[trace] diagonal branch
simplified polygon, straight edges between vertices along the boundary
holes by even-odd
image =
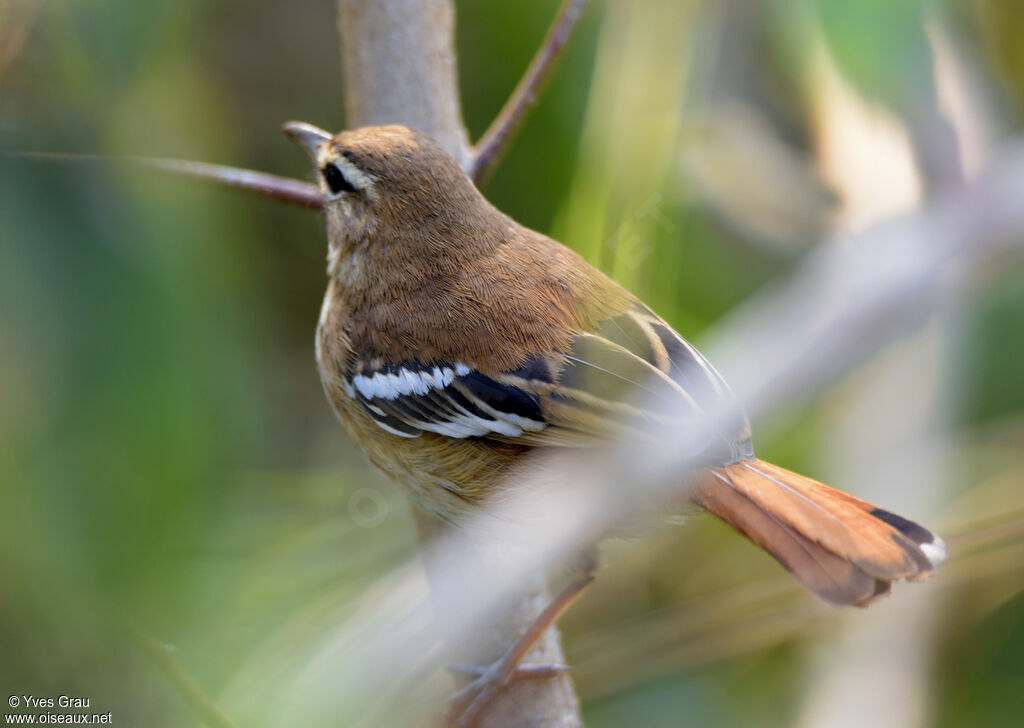
[[[582,12],[587,0],[564,0],[562,5],[540,47],[523,76],[502,109],[473,149],[473,154],[468,172],[475,183],[480,184],[504,152],[512,137],[536,101],[540,91],[552,72],[556,61],[565,45]]]
[[[968,186],[947,189],[922,209],[867,229],[852,239],[833,239],[810,257],[783,289],[762,293],[724,322],[712,347],[729,381],[754,421],[772,410],[793,406],[921,325],[933,312],[951,304],[965,280],[984,283],[1024,255],[1024,144],[1006,146],[993,157],[999,161]],[[693,453],[702,452],[729,412],[707,412],[707,427],[677,426],[660,430],[658,438],[629,437],[612,449],[536,463],[536,471],[515,473],[530,485],[509,488],[495,507],[426,554],[426,563],[438,566],[431,576],[432,598],[446,607],[429,615],[426,599],[410,607],[410,591],[421,582],[413,567],[386,576],[374,591],[374,609],[363,611],[323,641],[302,681],[284,691],[300,706],[340,680],[359,680],[360,695],[376,695],[394,682],[395,667],[430,651],[440,634],[452,641],[478,640],[486,616],[512,596],[517,584],[637,516],[644,506],[685,495],[686,474],[693,466]],[[501,570],[490,568],[479,556],[500,543],[504,557]],[[530,723],[522,720],[484,725],[564,725],[553,721]],[[389,725],[411,725],[412,721],[390,720]]]
[[[185,160],[137,158],[130,160],[170,173],[199,179],[244,190],[274,200],[305,208],[319,210],[322,205],[322,197],[316,185],[303,181],[252,170]]]
[[[108,157],[95,155],[62,154],[23,152],[12,155],[41,161],[58,162],[117,163],[142,166],[177,175],[203,180],[216,184],[240,189],[263,197],[309,209],[320,210],[322,202],[321,194],[315,185],[299,180],[241,168],[175,159],[136,157]]]
[[[516,131],[535,102],[580,16],[587,0],[564,0],[543,42],[517,86],[493,122],[469,154],[469,175],[478,184],[493,169]],[[215,184],[237,188],[271,199],[309,209],[321,209],[322,199],[316,186],[307,182],[242,168],[176,159],[135,157],[107,157],[96,155],[61,154],[26,152],[15,155],[45,161],[119,162],[145,166],[172,174],[205,180]],[[372,99],[378,96],[374,87],[362,95]],[[443,137],[442,130],[431,129],[433,135]],[[462,129],[457,130],[449,135],[457,139]],[[449,115],[438,112],[439,117],[446,120]],[[459,144],[448,144],[457,148],[452,151],[457,155]],[[349,87],[360,87],[350,80]],[[348,5],[343,2],[339,4],[344,10]],[[383,64],[391,69],[395,64]],[[357,123],[369,123],[367,119]],[[450,123],[439,126],[455,126]]]

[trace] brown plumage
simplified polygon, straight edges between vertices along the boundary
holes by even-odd
[[[889,591],[891,582],[898,580],[918,581],[931,575],[942,552],[941,544],[929,530],[840,491],[758,459],[711,469],[695,489],[695,499],[703,508],[743,533],[778,559],[805,587],[830,604],[866,606]]]
[[[521,459],[537,447],[588,447],[605,443],[630,428],[649,433],[661,423],[709,423],[711,412],[728,414],[711,434],[713,444],[693,457],[706,469],[695,485],[692,500],[770,552],[810,591],[835,604],[865,605],[887,592],[892,581],[928,577],[943,554],[942,542],[925,528],[846,494],[754,458],[748,423],[724,381],[695,349],[637,299],[565,247],[505,216],[482,197],[452,157],[423,135],[402,127],[369,127],[332,136],[305,124],[287,128],[316,161],[325,198],[329,246],[329,282],[317,334],[318,363],[327,396],[348,432],[386,474],[406,486],[420,505],[454,522],[487,500]],[[637,405],[644,391],[656,392],[665,406],[657,410]]]

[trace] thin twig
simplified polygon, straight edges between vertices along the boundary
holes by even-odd
[[[558,58],[586,4],[586,0],[564,0],[543,42],[517,86],[497,116],[474,147],[469,170],[470,176],[477,185],[483,180],[503,153],[515,132],[536,100],[542,87],[550,75]]]
[[[161,671],[172,685],[205,725],[211,728],[236,728],[235,724],[228,717],[200,687],[174,658],[166,645],[133,629],[128,629],[128,635],[131,640]]]
[[[177,175],[185,176],[239,189],[271,199],[309,209],[320,210],[322,203],[321,194],[315,185],[299,180],[241,168],[175,159],[136,157],[108,157],[96,155],[61,154],[24,152],[13,155],[42,161],[124,163],[144,166]]]

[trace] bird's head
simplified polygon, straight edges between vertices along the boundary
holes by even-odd
[[[324,201],[331,252],[336,248],[389,245],[440,247],[452,252],[463,243],[477,238],[494,210],[481,196],[456,160],[428,136],[400,125],[365,127],[333,134],[306,123],[290,122],[283,129],[313,160]]]

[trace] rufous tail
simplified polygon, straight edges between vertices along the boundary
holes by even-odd
[[[840,605],[866,606],[889,591],[892,581],[903,580],[919,581],[930,576],[947,553],[941,538],[914,522],[824,484],[760,460],[750,460],[710,470],[695,488],[694,501],[762,547],[787,568],[803,586],[827,602]]]

